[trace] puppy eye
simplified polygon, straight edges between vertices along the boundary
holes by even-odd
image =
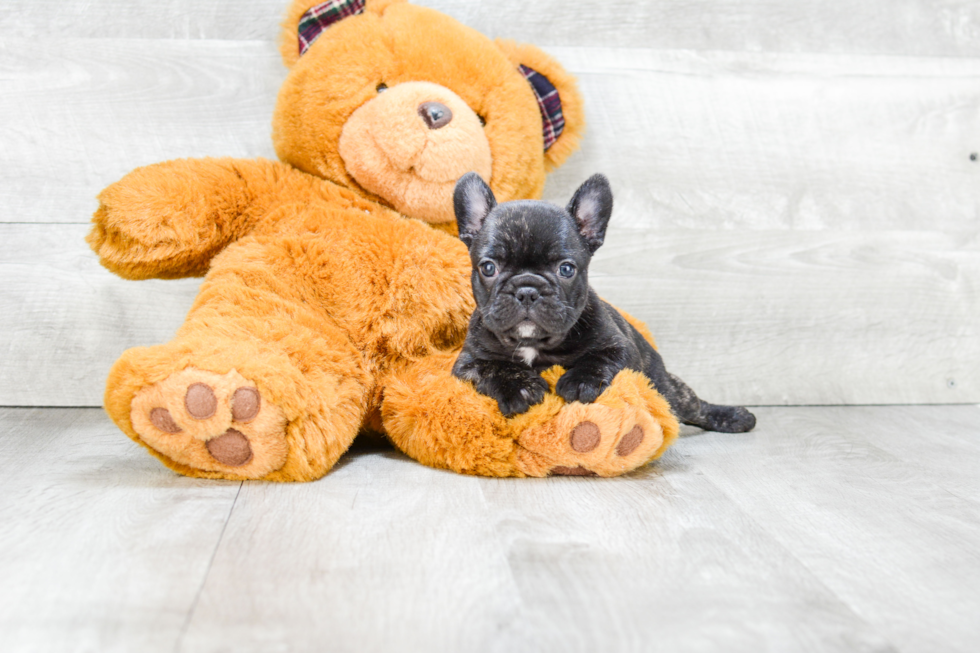
[[[379,94],[387,90],[388,90],[388,86],[382,82],[376,87],[376,90]]]
[[[575,265],[569,262],[564,262],[560,264],[558,270],[558,274],[562,277],[566,278],[570,278],[575,275],[576,269]]]
[[[486,125],[486,119],[481,115],[477,114],[478,119],[481,125],[485,127]]]
[[[491,261],[484,261],[480,263],[479,268],[484,277],[491,277],[495,276],[497,272],[496,265]]]

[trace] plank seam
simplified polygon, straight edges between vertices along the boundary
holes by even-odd
[[[180,632],[175,642],[174,652],[179,653],[183,642],[197,607],[216,557],[235,506],[240,495],[244,482],[240,482],[238,490],[232,503],[208,563],[201,582]]]

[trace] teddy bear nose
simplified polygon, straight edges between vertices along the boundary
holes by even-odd
[[[430,130],[431,129],[439,129],[451,122],[453,115],[451,110],[445,104],[430,101],[422,103],[418,108],[418,112]]]

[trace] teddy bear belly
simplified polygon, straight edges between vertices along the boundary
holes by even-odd
[[[387,366],[404,357],[415,358],[437,349],[455,348],[462,343],[474,304],[470,287],[470,261],[463,243],[416,220],[394,217],[391,211],[382,208],[377,214],[313,204],[279,208],[291,214],[278,218],[276,227],[236,242],[214,259],[201,294],[210,285],[231,280],[255,290],[258,303],[263,292],[277,297],[277,301],[293,302],[348,333],[357,348],[377,364]]]

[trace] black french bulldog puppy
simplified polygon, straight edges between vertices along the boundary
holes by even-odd
[[[756,417],[743,407],[715,405],[703,401],[683,382],[666,370],[661,356],[615,309],[600,299],[588,284],[588,264],[603,240],[612,209],[612,194],[606,177],[596,174],[579,187],[566,209],[541,201],[514,201],[497,205],[491,189],[476,173],[469,173],[459,180],[454,191],[454,207],[461,240],[468,246],[473,266],[472,285],[477,307],[473,314],[464,346],[452,370],[455,377],[475,383],[477,391],[496,399],[503,415],[514,416],[541,402],[549,387],[539,373],[557,364],[567,369],[556,385],[556,392],[567,401],[594,402],[622,368],[643,372],[669,403],[678,420],[711,431],[744,432],[753,429]]]

